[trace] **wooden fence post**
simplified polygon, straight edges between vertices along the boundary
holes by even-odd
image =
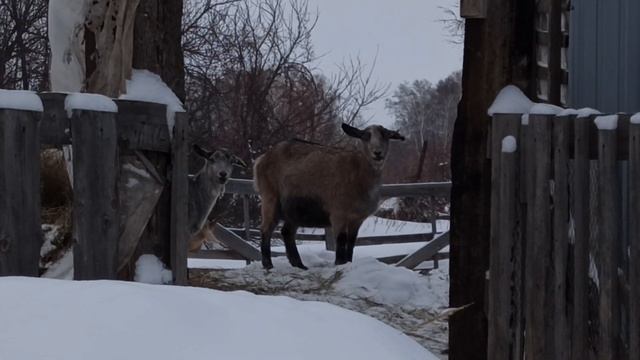
[[[527,149],[528,162],[533,161],[533,173],[522,175],[531,178],[532,194],[527,200],[527,222],[528,236],[526,240],[525,297],[525,312],[526,326],[525,349],[526,358],[539,359],[548,359],[553,332],[549,331],[551,319],[551,311],[541,311],[541,309],[552,309],[553,297],[550,267],[553,265],[550,257],[552,240],[550,206],[549,200],[550,196],[549,181],[551,177],[551,122],[552,116],[530,114],[529,132],[531,149]]]
[[[42,244],[42,238],[40,218],[40,136],[39,123],[41,116],[41,112],[5,109],[0,109],[0,276],[14,275],[27,276],[38,276],[39,268],[40,248]]]
[[[175,122],[173,138],[173,147],[171,185],[171,220],[170,259],[175,285],[187,285],[187,263],[188,221],[188,155],[189,149],[187,137],[188,127],[188,119],[185,113],[180,112],[175,114]]]
[[[598,130],[598,178],[599,211],[598,211],[600,231],[600,261],[598,270],[599,288],[599,312],[600,340],[598,352],[598,358],[602,360],[610,360],[619,359],[618,344],[620,333],[619,327],[620,323],[618,287],[619,241],[619,232],[618,223],[620,215],[620,205],[618,185],[617,150],[616,130]]]
[[[510,323],[511,319],[517,311],[512,308],[513,292],[511,284],[514,279],[514,266],[512,250],[517,241],[517,213],[516,209],[517,199],[517,176],[518,160],[517,153],[506,153],[502,151],[502,142],[504,137],[511,136],[518,140],[520,121],[520,115],[512,114],[497,114],[492,118],[491,131],[491,147],[492,171],[490,255],[488,317],[489,321],[488,338],[488,351],[487,358],[492,359],[509,359],[515,343],[514,337],[515,333]]]
[[[79,280],[102,279],[115,279],[117,271],[117,247],[119,232],[117,186],[118,173],[116,117],[116,113],[79,110],[73,110],[71,122],[73,145],[74,197],[73,208],[74,268],[74,279]]]
[[[577,360],[588,359],[588,299],[589,244],[589,235],[590,213],[589,209],[590,199],[590,139],[591,118],[577,118],[574,122],[574,171],[572,183],[572,202],[571,207],[573,212],[574,226],[574,261],[573,284],[573,312],[571,329],[572,337],[572,343],[571,360]]]
[[[552,192],[553,206],[553,274],[554,298],[553,315],[554,347],[553,354],[555,359],[567,359],[570,352],[570,344],[567,301],[567,279],[569,247],[568,233],[569,229],[569,186],[568,182],[569,176],[569,158],[571,127],[574,116],[555,117],[553,124],[553,171],[554,187]]]
[[[629,258],[629,282],[630,286],[629,301],[629,359],[640,359],[640,220],[640,188],[638,184],[640,184],[640,124],[630,124],[629,129],[629,200],[629,232],[630,253]]]

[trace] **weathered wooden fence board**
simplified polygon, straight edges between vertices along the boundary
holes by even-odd
[[[126,100],[115,100],[119,109],[118,134],[120,142],[126,147],[133,150],[144,150],[168,153],[172,151],[172,143],[167,124],[167,106],[163,104]],[[176,119],[181,115],[176,113]]]
[[[116,113],[74,110],[71,119],[71,127],[73,143],[74,194],[73,215],[74,261],[74,280],[94,279],[115,279],[117,272],[117,247],[119,231],[117,188],[118,169]]]
[[[574,169],[571,204],[574,223],[574,261],[573,284],[573,313],[571,329],[572,335],[572,344],[571,359],[576,360],[587,359],[588,341],[587,337],[588,321],[588,282],[589,260],[589,199],[590,195],[589,174],[589,146],[590,130],[593,119],[585,118],[577,118],[574,122]]]
[[[527,358],[540,359],[549,359],[552,337],[549,333],[551,318],[549,311],[540,311],[541,307],[551,310],[553,303],[553,298],[550,268],[552,264],[550,257],[552,240],[550,206],[549,200],[550,194],[549,181],[551,177],[551,124],[552,116],[544,115],[530,115],[529,132],[531,148],[527,150],[527,162],[534,161],[533,174],[525,175],[531,177],[532,197],[527,199],[527,210],[528,218],[527,228],[531,237],[527,238],[526,246],[525,283],[525,314],[526,324],[525,351]]]
[[[401,259],[396,265],[412,269],[424,261],[432,258],[445,246],[449,245],[449,232],[445,232],[437,237],[433,240],[428,243],[421,248]]]
[[[598,270],[599,288],[599,308],[600,346],[598,350],[598,359],[609,360],[619,359],[618,343],[620,336],[620,322],[618,288],[618,277],[619,251],[618,247],[619,231],[620,203],[618,185],[617,151],[616,130],[599,130],[599,157],[598,161],[599,171],[599,188],[598,193],[599,197],[600,245],[600,258]]]
[[[65,109],[65,99],[68,94],[62,93],[43,93],[39,95],[42,101],[44,110],[41,125],[41,132],[40,137],[42,145],[58,146],[71,144],[71,137],[70,120]]]
[[[636,185],[640,183],[640,124],[631,124],[629,128],[629,176],[628,181],[630,185],[628,202],[630,220],[628,229],[629,235],[629,276],[630,292],[628,297],[629,301],[629,359],[640,359],[640,300],[640,260],[640,187]]]
[[[39,124],[42,113],[36,112],[1,109],[0,114],[0,276],[10,275],[37,276],[40,251],[42,243],[42,236],[40,228],[40,157]]]
[[[520,115],[499,114],[493,117],[491,135],[493,141],[491,149],[492,167],[492,183],[501,185],[492,187],[491,199],[492,203],[491,212],[491,251],[489,275],[489,310],[490,317],[488,343],[488,359],[508,359],[513,351],[514,335],[510,327],[510,323],[513,313],[511,306],[512,298],[512,278],[514,270],[512,254],[514,239],[517,234],[514,218],[505,214],[516,214],[517,195],[516,178],[518,159],[516,153],[503,153],[502,148],[502,141],[507,135],[519,139]]]
[[[554,287],[553,326],[554,338],[553,353],[554,359],[568,359],[570,351],[569,324],[567,301],[567,280],[569,240],[568,236],[569,228],[569,152],[570,144],[569,140],[572,132],[572,122],[570,117],[556,117],[553,123],[553,186],[552,192],[553,208],[553,273]]]
[[[188,140],[188,119],[185,113],[176,113],[173,137],[172,158],[171,193],[171,208],[170,265],[173,273],[174,283],[178,285],[187,285],[187,261],[188,223],[188,155],[189,151]]]

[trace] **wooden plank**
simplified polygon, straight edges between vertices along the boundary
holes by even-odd
[[[115,100],[118,106],[118,137],[122,145],[129,149],[136,150],[145,150],[169,153],[172,149],[172,143],[167,124],[167,114],[166,105],[162,104],[148,102],[125,100]],[[180,113],[176,113],[175,122],[179,116],[185,116]]]
[[[427,196],[431,195],[448,197],[451,189],[451,182],[433,182],[429,183],[418,183],[396,184],[384,184],[381,188],[381,197],[412,196]],[[252,180],[231,178],[225,186],[225,191],[228,193],[245,194],[256,194]]]
[[[213,232],[214,236],[224,244],[224,245],[240,254],[245,258],[251,261],[261,261],[261,254],[259,250],[252,246],[241,238],[221,225],[216,223],[214,227]]]
[[[571,360],[582,360],[588,358],[588,298],[589,245],[589,232],[590,214],[589,210],[590,198],[590,179],[589,175],[590,161],[589,147],[590,129],[593,120],[587,118],[576,118],[574,122],[574,157],[571,205],[574,223],[574,260],[573,283],[573,308],[571,329],[572,341]]]
[[[567,303],[567,288],[569,245],[568,233],[569,229],[569,155],[571,127],[573,124],[574,116],[555,117],[553,124],[553,178],[554,184],[552,192],[553,210],[553,279],[554,283],[553,326],[554,337],[553,358],[558,359],[567,359],[570,353],[569,318]]]
[[[42,101],[44,110],[41,125],[41,145],[58,146],[71,144],[71,139],[70,120],[65,109],[65,99],[68,94],[62,93],[40,93],[39,95]]]
[[[434,239],[422,247],[411,254],[408,255],[398,262],[396,265],[412,269],[421,263],[425,261],[429,260],[437,253],[445,247],[449,245],[449,232],[447,231]]]
[[[636,185],[640,183],[640,124],[631,124],[629,128],[629,173],[628,182],[635,185],[629,187],[629,197],[628,201],[630,222],[628,228],[630,248],[629,249],[629,277],[630,293],[628,297],[629,301],[629,359],[640,359],[640,220],[640,187]]]
[[[533,173],[521,175],[530,177],[532,192],[527,200],[527,229],[525,269],[525,317],[526,321],[525,352],[526,358],[541,359],[546,359],[550,358],[548,354],[550,337],[548,333],[549,311],[540,311],[541,308],[551,309],[552,301],[552,287],[549,281],[549,269],[551,265],[550,253],[552,240],[551,235],[551,221],[549,197],[550,193],[549,184],[551,173],[551,117],[546,115],[530,115],[530,131],[531,151],[527,153],[527,161],[533,161]]]
[[[511,320],[514,316],[512,305],[512,279],[514,268],[512,250],[519,239],[516,227],[517,206],[518,201],[517,194],[517,175],[518,153],[503,152],[500,157],[500,162],[498,172],[498,183],[492,186],[499,186],[497,204],[491,205],[498,207],[498,218],[496,222],[497,227],[495,237],[492,242],[490,267],[489,300],[490,312],[489,333],[489,358],[496,359],[508,359],[513,350],[515,333],[511,326]]]
[[[196,252],[188,252],[188,258],[201,259],[224,260],[248,260],[238,253],[232,250],[200,250]],[[279,256],[285,256],[285,253],[281,252],[272,252],[272,256],[276,257]]]
[[[39,123],[42,113],[36,112],[4,109],[0,109],[0,276],[14,275],[23,276],[38,276],[40,253],[42,238],[40,219],[40,160]]]
[[[106,279],[115,279],[117,270],[117,246],[119,230],[117,188],[118,164],[116,119],[115,113],[74,110],[71,119],[71,127],[73,142],[74,196],[73,207],[74,279],[79,280]]]
[[[600,232],[599,240],[600,244],[599,250],[600,260],[598,266],[599,292],[599,312],[600,340],[598,352],[598,359],[609,360],[619,359],[618,339],[620,338],[620,321],[618,287],[618,273],[619,253],[618,249],[619,235],[618,221],[620,216],[620,206],[617,161],[616,130],[599,130],[598,184],[599,207],[598,211]]]
[[[513,334],[510,327],[510,320],[512,316],[511,305],[512,287],[508,285],[512,282],[513,268],[511,254],[514,243],[515,218],[517,214],[515,207],[517,202],[516,185],[516,173],[518,158],[515,153],[503,153],[502,148],[503,139],[507,136],[513,136],[517,140],[521,123],[521,116],[517,114],[495,114],[492,120],[491,135],[491,174],[492,178],[491,195],[491,218],[489,276],[488,299],[488,358],[495,359],[508,359],[513,345]]]
[[[173,134],[172,155],[171,196],[171,215],[170,260],[175,284],[180,285],[187,285],[187,244],[189,235],[188,230],[188,156],[189,152],[188,137],[188,132],[189,128],[188,119],[185,113],[176,113],[174,130]]]
[[[243,213],[243,222],[245,234],[244,233],[246,242],[247,241],[251,241],[250,215],[249,208],[249,196],[245,194],[246,195],[242,195]]]
[[[561,105],[561,85],[563,85],[561,59],[562,44],[563,36],[561,26],[561,16],[562,12],[560,0],[554,0],[549,2],[549,57],[548,61],[549,75],[548,81],[549,91],[549,102],[557,105]]]

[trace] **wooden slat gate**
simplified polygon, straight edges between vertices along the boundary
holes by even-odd
[[[530,115],[528,125],[521,125],[521,114],[497,114],[493,117],[491,135],[492,183],[491,230],[491,254],[488,278],[489,359],[640,359],[640,124],[631,123],[627,115],[618,115],[616,129],[598,129],[594,123],[594,117],[576,118],[576,116]],[[502,146],[506,136],[513,136],[517,141],[515,152]]]

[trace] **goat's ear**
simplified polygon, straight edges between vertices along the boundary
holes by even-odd
[[[246,169],[247,168],[247,164],[241,159],[238,157],[234,155],[231,156],[232,164],[233,165]]]
[[[396,131],[390,130],[389,131],[389,139],[394,140],[400,140],[404,141],[404,136],[400,135],[400,133]]]
[[[208,151],[196,144],[196,145],[193,146],[195,153],[202,157],[206,158],[204,159],[208,159],[213,155],[213,151]]]
[[[357,138],[361,138],[365,135],[365,131],[359,129],[351,126],[345,123],[342,123],[341,127],[342,129],[348,136]]]
[[[384,131],[385,137],[392,140],[400,140],[404,141],[405,139],[406,138],[399,133],[399,132],[391,130],[385,128]]]

